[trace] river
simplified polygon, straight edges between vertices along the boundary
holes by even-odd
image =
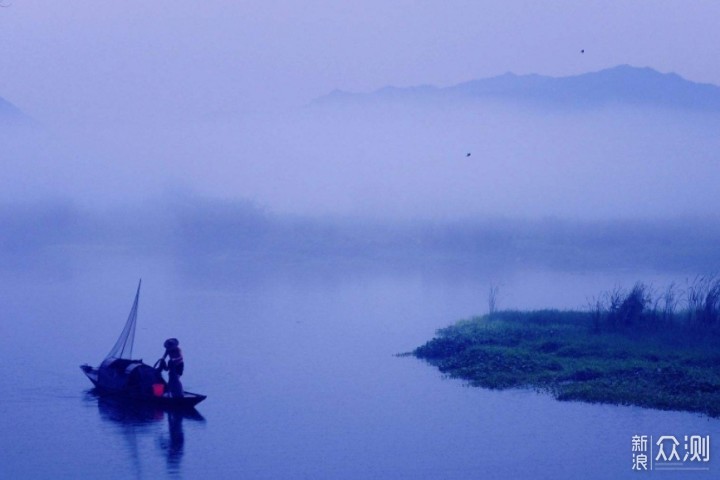
[[[498,308],[582,307],[589,297],[620,282],[626,286],[637,280],[664,282],[671,275],[623,273],[516,272],[500,275],[486,273],[456,275],[433,271],[346,271],[333,265],[241,272],[231,279],[199,275],[170,260],[103,251],[90,254],[75,266],[36,266],[28,273],[17,267],[0,274],[0,360],[6,373],[0,385],[0,478],[101,478],[406,479],[668,478],[668,472],[633,472],[632,436],[701,435],[720,440],[720,421],[694,414],[556,401],[549,396],[529,391],[493,391],[465,387],[461,381],[444,379],[436,369],[412,357],[397,357],[430,339],[437,328],[486,311],[489,283],[499,284]],[[88,393],[90,384],[78,367],[82,363],[98,364],[114,344],[130,308],[137,280],[143,276],[135,354],[151,364],[161,355],[164,338],[179,337],[186,361],[185,389],[209,395],[196,415],[180,416],[150,409],[129,409]],[[715,443],[711,443],[710,471],[673,472],[672,478],[711,478],[719,468]]]

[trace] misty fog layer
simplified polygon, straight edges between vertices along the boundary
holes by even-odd
[[[663,272],[680,279],[713,272],[720,263],[720,226],[702,219],[585,221],[550,219],[529,220],[485,219],[429,221],[399,221],[277,215],[245,202],[231,202],[176,196],[149,204],[112,209],[95,210],[58,202],[15,205],[0,208],[0,266],[6,274],[51,276],[60,279],[109,258],[147,259],[171,264],[178,274],[202,283],[226,282],[282,274],[328,276],[414,272],[460,277],[531,271],[566,272]]]
[[[388,266],[472,274],[480,269],[574,271],[625,270],[675,272],[687,275],[713,273],[720,264],[716,182],[720,175],[719,114],[679,108],[652,108],[609,103],[591,108],[478,100],[432,101],[407,95],[400,101],[317,103],[286,114],[230,115],[171,123],[142,118],[133,123],[79,123],[8,127],[2,131],[3,174],[0,178],[0,261],[12,271],[49,269],[63,274],[105,252],[167,258],[183,272],[215,279],[275,270],[371,269]]]
[[[396,219],[459,219],[473,217],[616,219],[714,215],[716,180],[720,175],[718,159],[720,115],[676,110],[610,106],[586,110],[547,108],[524,109],[499,103],[479,102],[460,105],[410,103],[377,105],[311,106],[293,113],[214,118],[173,123],[138,120],[135,124],[52,125],[40,130],[20,129],[2,134],[3,174],[0,184],[3,202],[60,198],[85,206],[130,204],[185,193],[232,201],[251,201],[275,213],[311,216],[325,215]]]

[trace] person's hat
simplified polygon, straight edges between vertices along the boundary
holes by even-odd
[[[179,343],[179,341],[175,338],[169,338],[171,339],[167,339],[164,343],[164,346],[166,349],[178,347]]]

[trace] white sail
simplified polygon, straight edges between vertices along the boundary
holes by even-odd
[[[134,301],[129,315],[124,328],[114,346],[106,357],[106,359],[111,358],[120,358],[131,359],[135,335],[137,317],[139,300],[139,296],[141,284],[141,279],[140,279]]]

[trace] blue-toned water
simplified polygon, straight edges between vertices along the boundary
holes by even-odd
[[[345,271],[332,265],[242,272],[230,279],[192,273],[169,259],[124,257],[120,251],[78,254],[77,266],[54,265],[19,274],[8,270],[0,275],[0,359],[4,373],[0,388],[0,478],[226,478],[277,479],[678,478],[677,472],[632,472],[632,435],[712,435],[710,471],[685,472],[686,478],[712,478],[719,470],[720,421],[693,414],[554,401],[551,397],[528,391],[492,391],[465,387],[462,382],[443,379],[437,370],[411,357],[395,357],[430,339],[437,328],[486,310],[488,284],[500,283],[499,307],[582,307],[587,297],[615,284],[640,279],[663,281],[662,276],[520,272],[502,276],[487,274],[457,276],[434,271]],[[179,416],[152,409],[129,408],[88,393],[90,384],[78,367],[82,362],[98,363],[112,346],[124,323],[139,276],[143,279],[135,353],[151,364],[163,353],[162,341],[169,336],[179,337],[186,361],[185,389],[209,395],[194,416]]]

